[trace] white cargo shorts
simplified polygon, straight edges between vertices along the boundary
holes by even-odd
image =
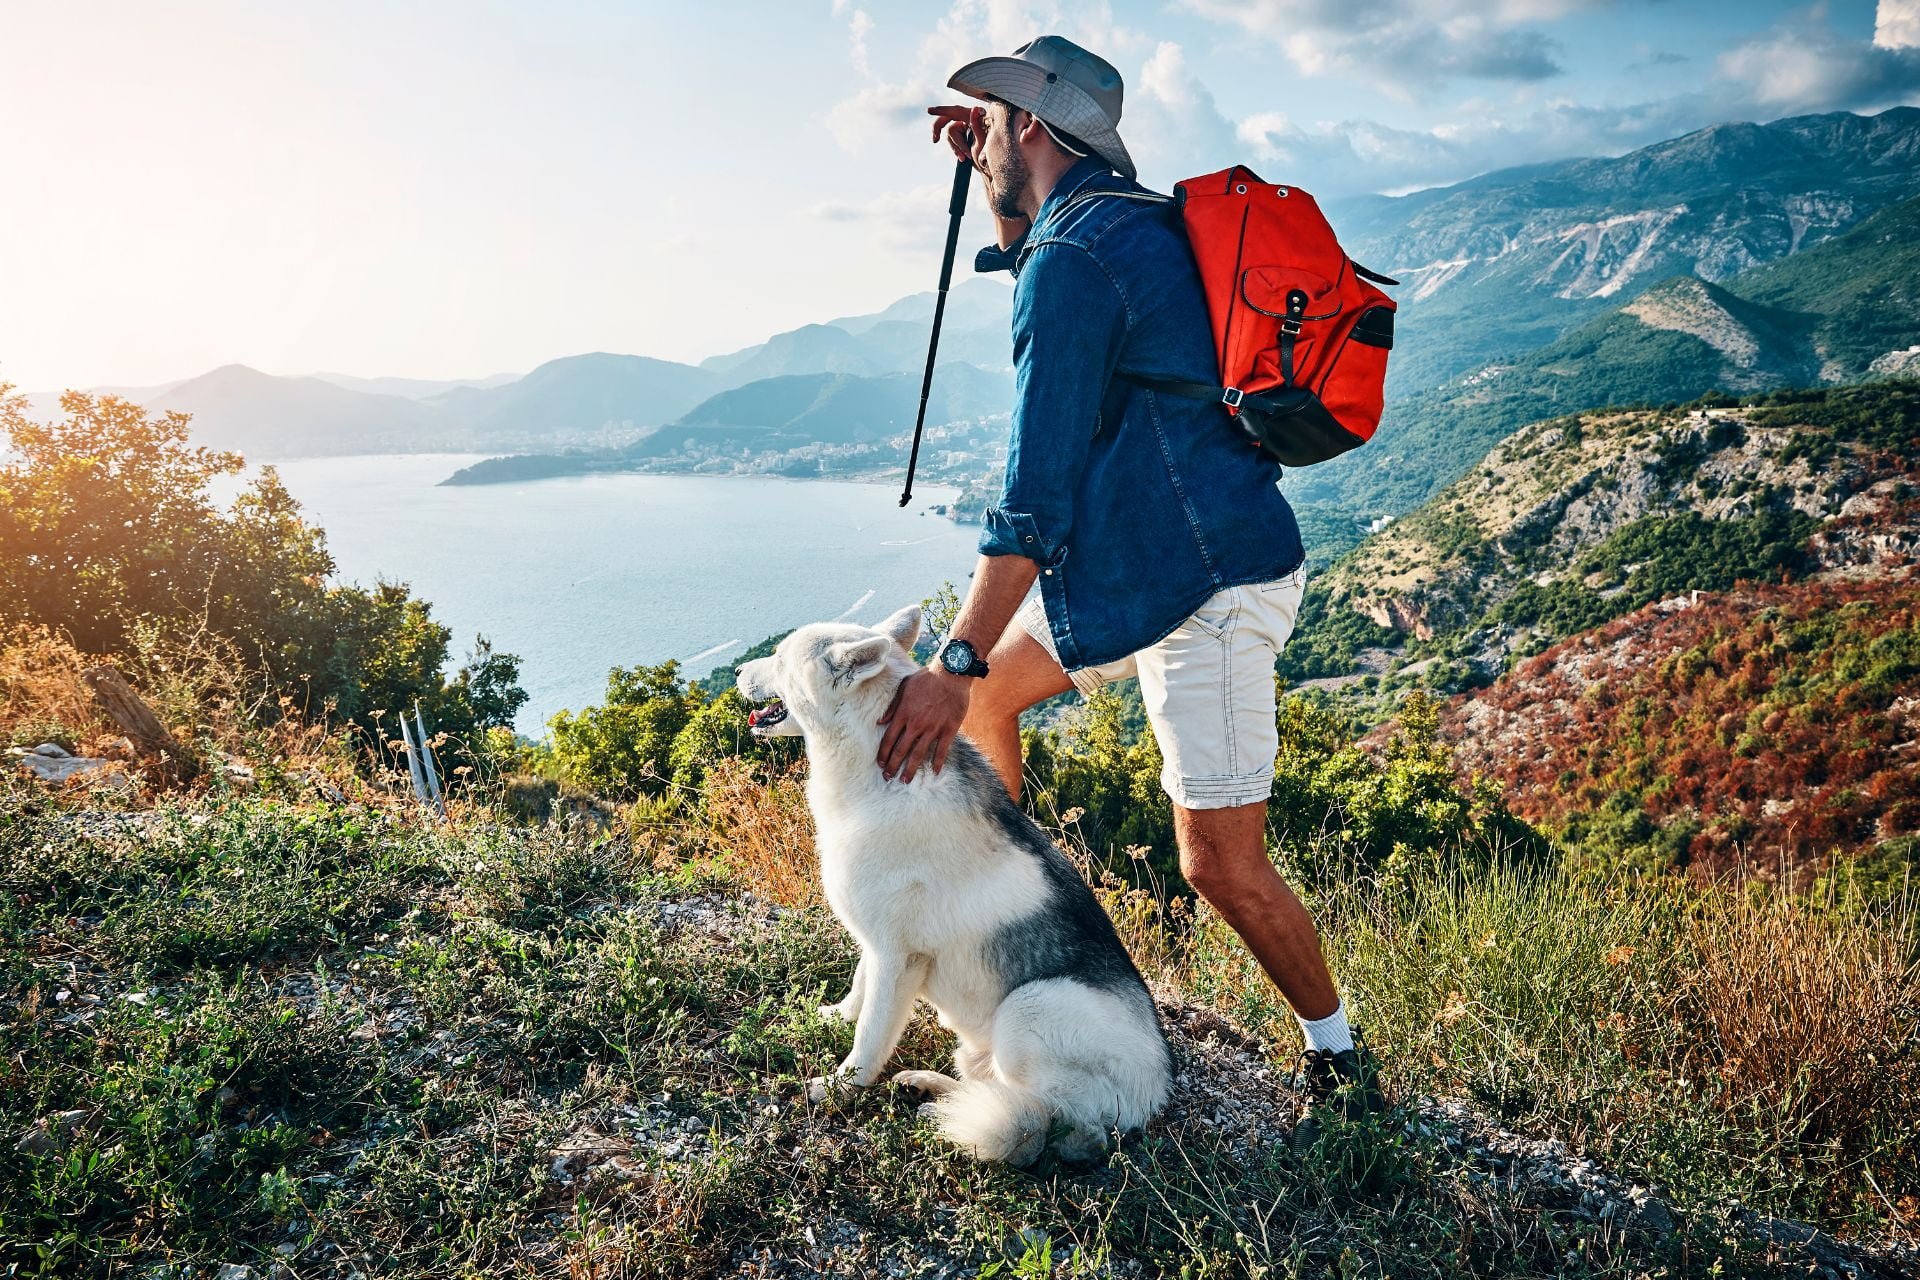
[[[1171,633],[1153,645],[1114,662],[1067,673],[1083,695],[1120,680],[1137,676],[1147,715],[1164,759],[1161,782],[1173,802],[1187,809],[1225,808],[1267,801],[1271,793],[1277,747],[1275,660],[1294,628],[1306,581],[1305,566],[1278,580],[1227,588],[1213,595]],[[1027,598],[1013,620],[1059,661],[1039,592]]]

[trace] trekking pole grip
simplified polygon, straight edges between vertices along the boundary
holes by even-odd
[[[973,168],[971,160],[963,159],[957,163],[949,207],[950,217],[957,219],[964,215],[971,173]]]

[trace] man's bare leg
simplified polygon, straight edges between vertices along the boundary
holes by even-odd
[[[987,658],[990,671],[972,697],[962,731],[988,758],[1016,803],[1020,798],[1024,773],[1018,720],[1021,713],[1038,702],[1074,687],[1061,666],[1043,646],[1017,625],[1008,625]]]
[[[1265,846],[1266,802],[1227,808],[1194,810],[1174,805],[1175,827],[1182,872],[1195,891],[1209,902],[1246,943],[1266,973],[1289,1002],[1298,1017],[1311,1021],[1330,1016],[1341,1006],[1310,914],[1273,866]]]

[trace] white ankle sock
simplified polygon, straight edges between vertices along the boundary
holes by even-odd
[[[1354,1047],[1343,1002],[1332,1014],[1317,1020],[1298,1019],[1308,1049],[1334,1053],[1338,1053]]]

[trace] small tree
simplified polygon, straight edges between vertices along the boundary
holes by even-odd
[[[670,660],[655,666],[615,667],[610,671],[603,703],[576,713],[564,709],[548,722],[555,762],[569,782],[601,792],[626,797],[664,793],[672,778],[674,741],[706,700],[697,688],[688,688],[680,678],[678,661]]]

